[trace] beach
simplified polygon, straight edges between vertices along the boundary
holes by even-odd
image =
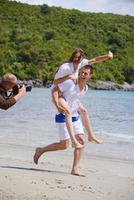
[[[85,105],[89,112],[93,128],[95,134],[98,138],[103,139],[104,143],[99,145],[88,141],[85,133],[85,144],[84,153],[80,165],[80,171],[86,175],[85,177],[74,176],[70,174],[71,170],[73,154],[73,150],[70,146],[66,151],[61,151],[45,153],[40,159],[38,165],[33,164],[33,156],[36,147],[48,145],[48,144],[59,141],[57,128],[54,122],[54,118],[56,111],[50,100],[50,90],[42,88],[38,89],[34,88],[31,93],[26,94],[22,101],[21,101],[13,107],[6,111],[0,110],[0,200],[82,200],[132,200],[134,196],[134,131],[134,92],[102,91],[89,91],[84,98],[83,103]]]
[[[8,146],[8,149],[4,144],[0,148],[0,199],[3,200],[70,200],[80,199],[89,200],[93,200],[97,199],[104,200],[110,199],[109,200],[117,199],[115,200],[132,200],[134,195],[134,161],[124,160],[120,159],[102,158],[104,157],[83,156],[81,164],[81,171],[85,173],[86,177],[74,176],[70,174],[72,161],[72,156],[67,154],[67,150],[63,152],[46,153],[40,158],[38,166],[33,163],[32,158],[34,152],[33,148],[16,147]],[[72,154],[72,148],[70,151]],[[4,157],[1,155],[5,155]]]

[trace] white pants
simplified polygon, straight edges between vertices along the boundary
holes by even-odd
[[[58,123],[56,122],[58,128],[59,136],[60,140],[65,140],[70,138],[66,125],[66,123],[65,122],[61,123]],[[72,122],[73,124],[74,135],[80,134],[84,134],[84,132],[82,124],[80,117],[77,121]]]

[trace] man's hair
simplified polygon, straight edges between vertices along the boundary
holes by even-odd
[[[90,70],[90,74],[93,74],[93,71],[94,69],[92,65],[88,64],[89,65],[85,65],[85,66],[81,68],[84,69],[89,69]]]
[[[74,50],[71,56],[68,61],[68,62],[72,62],[74,58],[77,53],[80,53],[80,55],[83,59],[84,55],[84,53],[82,49],[78,48]]]
[[[11,73],[7,73],[4,75],[3,76],[1,80],[1,83],[12,83],[16,84],[17,83],[17,79],[15,75]]]

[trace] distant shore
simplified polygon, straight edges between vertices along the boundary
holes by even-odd
[[[125,82],[122,84],[116,83],[109,81],[98,81],[95,83],[89,83],[89,87],[92,89],[99,90],[115,90],[130,91],[134,91],[134,84],[131,85],[126,82]]]
[[[96,90],[110,90],[117,91],[115,90],[128,91],[134,91],[134,84],[130,84],[126,82],[125,82],[122,84],[116,83],[109,81],[98,81],[94,83],[93,82],[89,83],[91,82],[88,83],[89,88]],[[51,81],[47,81],[45,82],[41,80],[37,79],[36,80],[22,81],[20,81],[21,83],[30,84],[34,87],[47,87],[47,88],[51,87],[52,83]]]

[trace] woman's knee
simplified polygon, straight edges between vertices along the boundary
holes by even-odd
[[[80,106],[79,109],[80,114],[87,114],[88,113],[86,108],[84,106]]]

